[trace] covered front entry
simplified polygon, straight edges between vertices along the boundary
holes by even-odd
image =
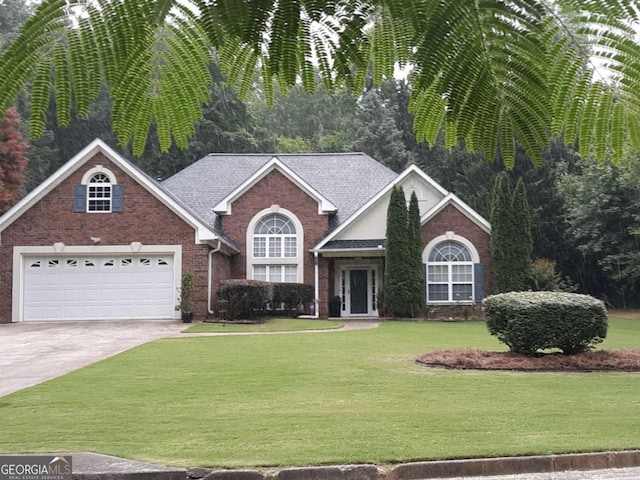
[[[339,277],[336,285],[339,290],[338,294],[341,299],[341,316],[347,317],[352,316],[378,316],[377,300],[380,278],[380,269],[378,265],[353,265],[343,264],[336,269]]]

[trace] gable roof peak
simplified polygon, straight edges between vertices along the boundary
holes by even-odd
[[[216,233],[182,205],[168,192],[156,182],[118,153],[101,139],[96,138],[68,161],[53,174],[19,201],[0,218],[0,232],[4,230],[50,192],[86,163],[96,156],[100,152],[111,162],[119,168],[157,199],[164,204],[185,222],[195,229],[195,243],[205,243],[210,241],[223,240]]]
[[[238,186],[217,204],[214,206],[213,211],[222,215],[231,215],[232,203],[275,169],[282,174],[318,203],[318,214],[327,214],[337,211],[337,207],[328,199],[301,177],[279,159],[277,154],[273,154],[270,159],[251,176]]]

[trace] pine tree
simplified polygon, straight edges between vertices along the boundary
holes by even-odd
[[[410,305],[412,317],[419,313],[424,302],[425,292],[424,277],[422,263],[422,248],[421,227],[419,203],[414,191],[411,196],[408,215],[409,251],[407,274],[410,280],[409,286],[410,292]]]
[[[391,195],[387,213],[386,250],[386,266],[384,294],[385,304],[385,309],[395,317],[406,316],[410,311],[407,301],[409,297],[408,291],[409,280],[406,273],[407,261],[409,257],[409,250],[406,200],[401,186],[394,186]]]
[[[356,127],[355,141],[347,147],[347,150],[364,152],[376,159],[383,164],[396,172],[402,171],[406,166],[409,159],[409,153],[402,140],[402,134],[396,125],[394,115],[395,108],[384,104],[376,90],[369,90],[363,97],[358,106],[355,123]]]
[[[17,126],[20,122],[20,117],[15,108],[11,107],[0,124],[0,215],[8,210],[22,195],[22,187],[24,180],[24,173],[27,163],[27,159],[25,155],[27,144],[23,141],[20,133],[17,129]]]

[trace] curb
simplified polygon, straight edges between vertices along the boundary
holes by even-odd
[[[418,480],[472,476],[484,476],[588,470],[640,467],[640,450],[513,457],[449,460],[405,463],[383,468],[373,464],[323,466],[257,470],[249,469],[230,470],[202,468],[172,468],[87,452],[71,454],[74,460],[73,480],[341,480]]]
[[[640,466],[640,450],[633,451],[533,456],[441,461],[423,462],[402,464],[393,468],[384,480],[416,480],[434,478],[449,478],[454,477],[477,476],[508,475],[530,473],[548,473],[574,470],[594,470],[633,467]]]
[[[354,465],[290,468],[263,471],[253,470],[211,470],[205,476],[197,476],[205,469],[191,469],[187,471],[190,479],[215,480],[417,480],[473,476],[485,476],[533,473],[548,473],[574,470],[594,470],[618,468],[640,467],[640,449],[630,451],[530,456],[434,461],[406,463],[386,468],[370,465]]]

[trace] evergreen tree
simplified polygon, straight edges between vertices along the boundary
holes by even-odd
[[[583,262],[593,277],[587,282],[581,282],[581,290],[601,298],[614,307],[633,308],[640,306],[640,225],[640,153],[630,151],[622,163],[598,163],[588,159],[580,162],[578,171],[563,176],[559,182],[560,192],[565,200],[565,217],[571,228],[566,231],[567,240],[579,249]]]
[[[406,202],[402,186],[394,186],[391,195],[387,215],[386,248],[386,265],[384,298],[385,302],[385,309],[395,317],[405,316],[410,313],[410,307],[408,303],[409,293],[409,280],[407,276],[407,269],[409,254],[409,240]]]
[[[490,243],[493,260],[493,293],[501,293],[511,291],[511,245],[513,237],[513,227],[511,211],[512,195],[510,180],[507,172],[501,172],[495,179],[490,219],[492,229]]]
[[[531,266],[532,239],[531,230],[531,215],[526,196],[525,184],[521,176],[517,182],[512,197],[512,205],[513,239],[511,245],[512,256],[511,260],[512,282],[512,291],[522,291],[528,289],[529,279],[529,274]]]
[[[521,178],[517,181],[516,188],[512,191],[510,178],[506,172],[501,172],[496,178],[494,188],[490,222],[492,226],[491,239],[491,252],[493,259],[494,275],[493,292],[498,293],[513,291],[521,291],[527,289],[531,257],[532,244],[531,229],[531,219],[526,197],[524,183]]]
[[[396,172],[402,171],[406,166],[409,160],[409,153],[402,140],[402,134],[396,125],[395,115],[393,106],[386,105],[382,100],[376,90],[370,90],[362,98],[357,108],[355,141],[347,147],[347,150],[364,152]]]
[[[27,160],[25,153],[27,146],[17,128],[20,121],[20,117],[15,108],[11,107],[7,112],[4,118],[0,123],[0,215],[8,210],[20,197],[22,193],[22,187],[24,180],[24,171],[27,164]]]
[[[354,116],[356,108],[356,97],[344,88],[331,93],[320,85],[312,92],[308,92],[300,85],[296,85],[286,95],[276,92],[273,106],[268,107],[263,96],[257,90],[255,95],[248,100],[247,106],[254,114],[258,125],[268,126],[269,131],[278,137],[277,152],[283,152],[342,152],[346,145],[353,141]],[[303,149],[293,150],[299,143]]]
[[[411,196],[408,214],[409,252],[407,273],[409,280],[410,305],[412,316],[416,316],[419,313],[424,302],[425,294],[424,276],[422,262],[422,244],[420,214],[418,199],[414,191]]]
[[[6,49],[8,46],[17,36],[24,23],[32,13],[33,7],[32,3],[25,0],[2,0],[0,3],[0,52]]]

